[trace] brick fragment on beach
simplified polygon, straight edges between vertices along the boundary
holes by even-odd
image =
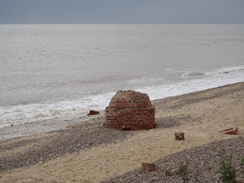
[[[178,175],[180,172],[179,168],[167,168],[165,171],[165,175],[167,176],[171,176]]]
[[[142,163],[142,168],[141,173],[149,173],[153,171],[156,171],[156,164],[150,163]]]
[[[100,113],[99,111],[91,110],[90,111],[88,115],[96,115]]]
[[[219,131],[219,133],[228,134],[233,135],[237,135],[238,131],[238,128],[236,127],[232,127],[234,128],[230,128]]]
[[[186,135],[182,132],[177,132],[173,135],[175,135],[175,140],[184,140],[184,135]]]
[[[187,164],[181,164],[179,167],[180,172],[181,171],[183,171],[187,170],[188,166]]]

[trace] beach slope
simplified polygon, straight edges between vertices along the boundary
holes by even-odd
[[[63,182],[67,183],[72,182],[89,182],[94,183],[108,180],[139,168],[143,162],[153,162],[159,159],[175,153],[189,153],[187,150],[194,147],[199,147],[211,143],[217,142],[221,140],[230,141],[232,145],[237,139],[237,145],[242,143],[244,135],[244,82],[211,89],[159,100],[154,103],[156,110],[156,121],[158,125],[156,129],[145,131],[121,131],[109,129],[103,127],[104,117],[100,117],[84,122],[77,121],[77,124],[68,127],[67,129],[46,133],[24,137],[14,138],[0,142],[0,182],[27,182]],[[238,135],[228,135],[220,133],[218,131],[233,127],[238,127]],[[185,141],[176,141],[174,138],[174,132],[185,132]],[[236,155],[239,157],[241,152],[244,152],[244,146],[238,145],[232,150],[240,153]],[[179,162],[185,161],[181,157],[185,157],[182,155],[178,159]],[[208,152],[208,148],[203,148],[206,155]],[[213,144],[216,148],[219,143]],[[193,152],[201,154],[198,150]],[[223,148],[222,144],[219,149]]]

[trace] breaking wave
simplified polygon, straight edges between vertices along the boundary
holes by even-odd
[[[66,116],[71,116],[75,114],[79,114],[84,117],[90,109],[98,110],[103,111],[108,104],[111,98],[115,93],[117,91],[111,91],[107,92],[92,94],[88,94],[83,97],[70,100],[70,99],[59,101],[52,101],[44,103],[21,104],[17,105],[8,106],[0,107],[0,128],[13,125],[25,124],[26,123]],[[225,85],[244,81],[244,66],[240,66],[238,67],[224,68],[219,70],[211,71],[203,73],[204,72],[187,72],[177,71],[181,79],[169,82],[165,82],[165,79],[160,77],[152,78],[140,78],[132,80],[128,80],[128,84],[132,84],[135,88],[128,88],[133,89],[149,94],[151,100],[155,100],[167,97],[179,95],[183,94],[207,89]],[[170,72],[172,70],[167,70]],[[127,88],[123,88],[126,90]]]

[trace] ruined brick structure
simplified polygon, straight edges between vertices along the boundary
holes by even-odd
[[[134,91],[130,90],[126,91],[118,91],[112,98],[110,102],[108,107],[106,107],[105,111],[106,121],[104,124],[105,127],[120,129],[125,130],[137,130],[150,129],[155,128],[156,125],[155,120],[155,107],[153,107],[149,98],[147,94]]]

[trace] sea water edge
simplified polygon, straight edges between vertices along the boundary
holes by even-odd
[[[17,125],[51,119],[70,116],[80,116],[84,118],[90,109],[103,111],[116,91],[120,89],[126,90],[131,89],[143,92],[148,94],[151,100],[155,100],[202,90],[244,81],[244,75],[243,54],[239,53],[239,46],[243,44],[243,33],[236,37],[232,35],[226,40],[220,40],[225,36],[223,31],[220,37],[211,35],[207,35],[205,40],[204,30],[201,33],[201,28],[194,26],[193,27],[202,34],[193,34],[194,38],[188,33],[187,26],[183,26],[183,39],[180,31],[176,32],[179,39],[175,39],[167,26],[167,31],[161,30],[161,26],[156,26],[156,31],[151,29],[149,25],[146,25],[145,32],[141,31],[136,28],[130,28],[121,26],[124,30],[120,32],[116,32],[109,27],[109,31],[112,35],[112,41],[107,34],[108,28],[103,24],[102,29],[97,26],[91,26],[95,34],[90,36],[88,32],[84,33],[89,37],[82,38],[87,42],[102,39],[100,43],[92,48],[86,48],[87,53],[73,52],[79,48],[75,46],[69,49],[74,54],[79,54],[73,58],[71,54],[66,58],[75,60],[81,56],[85,55],[84,59],[91,59],[95,64],[97,61],[94,55],[98,54],[98,61],[103,61],[111,56],[115,59],[122,61],[126,60],[126,64],[130,63],[131,55],[136,60],[134,64],[144,64],[149,65],[143,59],[139,54],[147,57],[147,54],[156,54],[152,61],[152,69],[147,70],[139,69],[139,75],[132,75],[129,67],[121,65],[123,71],[128,70],[128,78],[127,73],[121,74],[117,79],[112,71],[110,76],[98,75],[85,83],[80,83],[86,85],[90,82],[94,82],[97,88],[92,87],[80,95],[75,95],[75,97],[63,97],[59,100],[45,98],[45,100],[15,103],[10,105],[2,105],[0,108],[0,128],[13,125]],[[201,59],[195,64],[192,59],[189,65],[194,64],[198,65],[194,67],[180,67],[167,63],[159,70],[154,69],[159,65],[158,60],[163,54],[158,54],[157,48],[161,46],[163,50],[171,51],[173,47],[176,51],[169,54],[165,53],[166,58],[173,61],[174,59],[183,60],[187,63],[188,59],[191,55],[199,59],[202,56],[196,57],[197,54],[201,54],[202,48],[205,55],[212,46],[216,51],[223,47],[227,47],[230,42],[230,50],[234,50],[234,57],[231,59],[232,53],[226,53],[227,57],[223,59],[224,64],[220,64],[219,57],[211,53],[205,57],[208,64],[211,56],[217,60],[214,67],[207,67],[204,69],[199,69],[204,65]],[[41,48],[40,45],[33,45],[37,47],[30,55],[27,50],[19,50],[19,59],[16,55],[12,57],[21,61],[27,56],[32,57],[38,56],[38,67],[53,67],[52,63],[45,63],[46,56],[50,56],[55,59],[55,54],[61,53],[55,49],[53,54],[48,52],[48,48],[44,48],[41,52],[36,55],[37,48]],[[62,37],[65,32],[71,37],[72,41],[77,35],[77,26],[73,25],[75,29],[75,35],[69,34],[66,29],[71,30],[65,25],[60,25],[61,30],[52,26],[47,26],[39,32],[33,34],[31,38],[35,41],[36,37],[41,39],[35,43],[44,44],[42,39],[50,34],[59,33]],[[39,73],[43,77],[52,77],[53,75],[46,71],[47,76],[41,74],[43,68],[38,68],[37,72],[28,66],[29,63],[23,62],[27,66],[22,68],[18,63],[15,71],[19,71],[20,76],[27,80],[29,76],[33,76]],[[11,31],[7,30],[4,34],[9,34],[11,40],[21,32],[20,40],[21,42],[28,32],[17,30],[15,26],[10,27]],[[55,75],[64,79],[64,81],[56,80],[52,83],[43,83],[44,87],[51,85],[64,84],[68,84],[65,80],[65,74],[62,69]],[[162,36],[158,33],[170,34],[166,38],[166,43],[156,41],[157,36]],[[1,78],[18,77],[10,74],[12,71],[1,75]],[[2,55],[1,61],[7,62],[11,55]],[[36,31],[39,25],[33,26],[29,25],[29,31],[33,33],[32,29]],[[119,46],[115,52],[109,52],[113,45]],[[37,92],[39,87],[33,84],[34,88],[30,88],[30,95],[37,87]],[[180,52],[185,47],[189,46],[189,51]],[[99,57],[103,52],[107,50],[105,57]],[[191,44],[195,44],[199,47],[196,51]],[[129,55],[121,56],[120,49],[123,54],[127,51]],[[116,66],[109,62],[108,67],[114,66],[117,73]],[[104,47],[103,41],[107,41],[108,47]],[[225,48],[221,51],[225,54],[229,48]],[[105,80],[109,82],[100,82],[100,76]],[[210,25],[217,33],[218,28]],[[234,29],[238,32],[244,28],[241,25],[240,29]],[[87,24],[85,30],[92,30]],[[187,36],[194,40],[187,42]],[[147,40],[151,44],[156,44],[151,46],[147,46]],[[227,26],[227,29],[233,31],[231,26]],[[53,43],[53,34],[49,42]],[[30,44],[27,48],[32,47],[31,42],[26,42]],[[152,75],[150,71],[155,71],[156,74]],[[1,93],[3,97],[8,96],[7,94]],[[135,39],[136,44],[129,39]],[[80,44],[79,40],[73,44]],[[81,32],[83,27],[78,26]],[[23,86],[28,87],[25,83],[19,87]],[[71,85],[68,91],[73,90]],[[157,32],[155,36],[150,34]],[[105,34],[108,38],[102,38]],[[191,53],[194,49],[197,53]],[[65,31],[62,33],[62,26]],[[64,42],[71,39],[64,39]],[[77,80],[76,84],[82,81]],[[26,73],[28,77],[23,77]],[[99,86],[104,89],[99,90]],[[96,49],[105,49],[98,51]],[[13,49],[9,54],[15,51]],[[65,46],[58,49],[66,48]],[[118,41],[121,45],[117,45]],[[65,64],[65,60],[61,63]],[[123,83],[119,81],[123,79]],[[51,28],[55,31],[50,31]],[[147,52],[144,55],[143,51]],[[185,41],[187,45],[184,45]]]

